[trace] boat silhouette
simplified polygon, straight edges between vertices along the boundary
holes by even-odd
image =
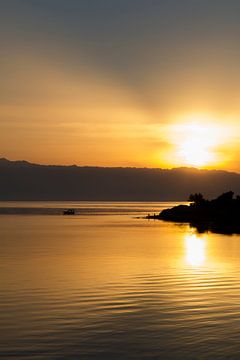
[[[67,209],[63,211],[63,215],[74,215],[75,214],[75,210],[73,209]]]

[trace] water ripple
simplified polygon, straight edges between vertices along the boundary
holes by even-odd
[[[240,251],[240,238],[216,236],[205,238],[205,263],[187,264],[185,254],[187,245],[184,240],[184,231],[174,225],[158,228],[155,224],[145,230],[133,229],[126,239],[126,229],[123,223],[116,229],[116,224],[101,232],[98,226],[90,228],[89,224],[71,225],[71,220],[45,220],[45,217],[33,221],[22,217],[16,230],[2,222],[0,243],[2,247],[0,309],[1,333],[0,357],[4,359],[24,359],[44,360],[65,359],[69,360],[82,359],[184,359],[238,359],[240,355],[239,335],[240,327],[240,268],[237,255]],[[41,230],[45,225],[43,237]]]

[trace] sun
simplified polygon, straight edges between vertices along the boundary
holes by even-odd
[[[228,123],[227,119],[223,118],[217,119],[213,115],[201,114],[193,114],[189,115],[176,116],[171,123],[165,126],[165,128],[161,129],[163,136],[167,141],[168,147],[165,152],[161,154],[162,163],[167,165],[169,167],[191,167],[207,169],[211,169],[220,167],[225,167],[227,162],[231,159],[226,151],[228,145],[235,135],[232,128]]]
[[[176,141],[176,149],[178,161],[181,165],[191,166],[202,167],[213,164],[217,161],[216,154],[216,148],[220,141],[220,130],[218,127],[208,124],[201,124],[192,122],[192,123],[181,124],[176,127],[177,132]]]
[[[179,155],[182,159],[182,162],[187,165],[194,166],[204,166],[214,161],[214,156],[209,147],[205,142],[200,139],[193,139],[183,143],[180,147],[179,151]]]

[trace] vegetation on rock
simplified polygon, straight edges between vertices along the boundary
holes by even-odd
[[[240,196],[234,197],[234,192],[230,191],[222,194],[215,199],[211,200],[204,199],[203,195],[201,193],[191,194],[189,197],[190,205],[179,205],[169,209],[165,209],[157,215],[152,216],[150,214],[147,218],[151,218],[178,222],[187,222],[203,231],[210,229],[221,229],[227,231],[220,231],[229,233],[236,232],[240,232]]]

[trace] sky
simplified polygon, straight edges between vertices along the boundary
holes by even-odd
[[[169,167],[192,166],[206,168],[218,168],[240,172],[240,65],[240,0],[0,0],[0,156],[13,160],[22,159],[43,164],[69,164],[103,166]]]

